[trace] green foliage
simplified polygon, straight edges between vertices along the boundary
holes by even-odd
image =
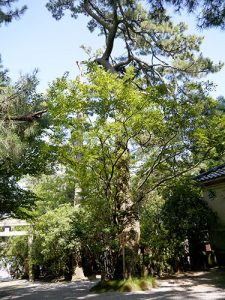
[[[212,216],[212,212],[207,205],[201,198],[201,191],[200,187],[191,180],[191,177],[182,179],[170,183],[164,191],[165,204],[163,210],[163,216],[166,226],[170,228],[171,235],[175,235],[182,240],[189,236],[199,234],[203,229],[207,228],[207,222]]]
[[[15,215],[22,218],[28,216],[28,212],[34,204],[36,198],[34,194],[28,191],[24,190],[18,186],[17,181],[14,176],[14,174],[11,169],[10,171],[12,172],[7,172],[7,171],[4,167],[0,167],[0,189],[1,187],[0,196],[0,218],[7,215],[15,216]]]
[[[19,9],[17,8],[12,8],[14,3],[15,2],[19,0],[1,0],[0,3],[0,24],[3,23],[5,23],[6,24],[11,22],[12,20],[13,19],[18,18],[24,13],[27,8],[26,4]]]
[[[207,159],[220,156],[223,148],[223,141],[225,120],[222,112],[218,110],[218,102],[207,95],[200,84],[189,82],[185,87],[185,94],[180,95],[175,99],[168,98],[166,94],[157,88],[149,87],[143,91],[138,88],[142,83],[141,79],[133,79],[133,69],[128,69],[126,74],[121,78],[100,68],[92,67],[91,72],[87,74],[86,82],[82,83],[77,79],[71,82],[65,77],[57,79],[48,91],[49,103],[49,110],[52,116],[53,124],[50,139],[51,143],[58,146],[58,157],[61,163],[72,170],[76,181],[81,190],[80,195],[80,204],[88,214],[89,221],[86,225],[86,243],[91,251],[101,266],[101,253],[109,250],[112,260],[116,260],[119,250],[118,240],[117,236],[128,224],[132,224],[138,214],[137,210],[149,199],[155,199],[152,193],[162,186],[187,172],[193,172],[197,166]],[[172,229],[166,226],[166,217],[162,226],[156,206],[150,201],[148,214],[153,214],[152,219],[146,216],[148,226],[141,231],[155,246],[153,255],[158,261],[167,262],[176,252],[179,243],[183,244],[187,228],[181,238],[168,239],[168,235],[172,234]],[[151,228],[153,235],[148,236],[147,228]],[[164,200],[170,201],[167,197],[163,196],[162,204]],[[99,240],[98,244],[93,244],[92,240]],[[191,204],[198,198],[193,196]],[[188,215],[186,224],[192,218]],[[159,210],[162,214],[162,205]]]
[[[102,253],[105,249],[105,245],[117,245],[115,233],[111,232],[110,227],[106,227],[108,221],[103,206],[101,209],[101,202],[88,204],[88,203],[82,207],[73,208],[74,194],[74,179],[71,174],[65,174],[62,169],[59,174],[51,175],[42,175],[41,177],[28,179],[28,186],[37,198],[31,215],[34,223],[34,239],[32,255],[33,262],[37,270],[41,267],[43,276],[50,278],[55,278],[64,275],[71,267],[68,263],[72,262],[72,268],[81,263],[81,255],[83,260],[84,271],[86,275],[92,275],[92,272],[96,272],[101,260]],[[99,219],[99,213],[103,215]],[[96,210],[97,203],[99,211]]]
[[[180,268],[184,270],[187,263],[187,255],[191,255],[192,242],[196,243],[205,240],[205,233],[208,228],[208,223],[215,219],[215,215],[207,205],[201,198],[201,189],[193,182],[191,178],[187,176],[170,182],[163,190],[160,197],[156,195],[149,199],[148,203],[142,208],[141,215],[141,244],[144,249],[143,264],[150,270],[152,269],[164,271],[176,271]]]
[[[133,65],[134,71],[134,76],[145,78],[146,85],[163,86],[170,95],[175,95],[182,92],[183,83],[188,81],[192,78],[200,78],[209,73],[219,71],[223,64],[214,65],[212,61],[208,58],[204,58],[200,52],[201,38],[194,35],[186,35],[185,32],[187,28],[183,21],[175,26],[164,8],[163,10],[162,2],[171,2],[176,5],[187,1],[149,1],[149,7],[146,2],[134,1],[103,1],[99,2],[93,1],[85,1],[49,0],[46,6],[56,20],[60,20],[68,9],[71,12],[71,16],[76,18],[80,13],[91,17],[87,26],[92,33],[97,28],[101,34],[105,35],[105,49],[94,61],[101,65],[110,72],[123,75],[126,69]],[[115,57],[113,50],[116,44],[115,39],[119,39],[124,46],[123,54]],[[214,3],[222,1],[215,0]],[[207,5],[207,0],[203,3]],[[193,3],[193,1],[188,1],[188,3]]]
[[[28,256],[28,245],[27,236],[19,236],[15,237],[10,237],[7,242],[7,247],[5,252],[4,255],[11,257],[16,257],[18,261],[19,259],[23,265]]]
[[[82,195],[84,199],[102,199],[107,198],[109,205],[117,193],[116,182],[120,164],[126,159],[129,163],[129,169],[134,171],[132,176],[134,189],[137,197],[143,194],[147,194],[164,182],[194,167],[203,160],[217,155],[218,145],[223,144],[223,135],[225,122],[223,114],[216,110],[217,101],[207,96],[200,85],[192,83],[186,85],[187,96],[183,95],[175,100],[169,99],[153,87],[148,87],[144,93],[132,83],[133,73],[132,68],[122,79],[98,68],[89,73],[87,82],[82,84],[77,80],[68,82],[65,78],[57,79],[49,91],[49,108],[52,115],[54,126],[52,130],[52,142],[59,145],[59,157],[63,163],[73,169],[82,189]]]
[[[82,247],[82,253],[96,261],[99,265],[103,264],[102,253],[109,253],[111,266],[119,253],[118,234],[137,220],[141,210],[142,236],[142,246],[150,249],[151,259],[168,265],[171,257],[182,256],[184,247],[184,240],[195,232],[196,236],[205,225],[207,217],[207,209],[198,203],[199,196],[195,189],[187,191],[184,184],[170,181],[193,169],[207,159],[218,159],[224,152],[224,138],[225,121],[223,112],[219,107],[218,102],[208,96],[212,84],[195,81],[210,73],[221,70],[222,64],[214,65],[210,58],[204,58],[200,52],[201,38],[194,35],[185,35],[186,26],[182,23],[174,25],[166,12],[153,1],[150,12],[137,1],[96,2],[92,1],[67,1],[49,0],[47,6],[57,20],[63,16],[65,10],[69,9],[75,19],[80,12],[92,18],[87,25],[91,32],[97,28],[106,36],[106,46],[104,51],[96,55],[93,63],[87,65],[88,73],[83,84],[79,80],[69,81],[65,76],[56,80],[49,89],[47,100],[53,123],[49,132],[49,144],[43,140],[43,134],[48,122],[48,118],[34,119],[30,122],[19,122],[24,115],[44,108],[45,98],[35,92],[37,82],[35,74],[20,80],[17,84],[12,85],[7,82],[6,73],[1,72],[0,110],[0,152],[1,158],[0,165],[1,185],[0,204],[1,214],[18,213],[18,207],[23,212],[35,199],[34,195],[18,187],[17,182],[25,174],[36,175],[49,170],[50,150],[54,151],[52,155],[72,173],[73,178],[69,175],[45,176],[37,180],[33,179],[33,190],[40,200],[36,201],[37,209],[34,214],[37,218],[33,256],[36,264],[44,266],[50,276],[59,276],[69,268],[68,257],[72,257],[78,248]],[[115,38],[120,38],[124,43],[127,54],[111,59]],[[74,199],[74,187],[79,188],[81,204],[79,209],[72,208],[71,203]],[[162,195],[158,188],[170,182]],[[172,1],[175,5],[182,6],[183,1]],[[91,49],[85,48],[89,55]],[[99,69],[95,63],[104,67]],[[14,1],[6,1],[9,5]],[[12,12],[8,16],[17,15]],[[200,220],[196,211],[201,215]]]
[[[216,216],[208,206],[205,201],[202,200],[200,188],[189,178],[184,178],[177,181],[171,185],[169,185],[165,191],[165,197],[166,201],[162,212],[162,216],[165,228],[168,230],[167,236],[169,240],[173,240],[173,246],[169,248],[173,251],[173,259],[179,261],[179,257],[185,256],[185,239],[188,243],[190,253],[194,243],[198,243],[205,240],[207,237],[206,233],[208,229],[208,223],[216,221]]]
[[[179,197],[174,186],[169,188],[175,193],[169,198],[167,194],[162,196],[160,188],[186,173],[194,173],[197,167],[208,160],[218,159],[224,155],[224,139],[225,119],[218,102],[208,96],[213,85],[208,82],[199,82],[201,78],[210,73],[219,71],[223,64],[214,65],[210,59],[204,57],[200,51],[202,37],[186,34],[187,26],[183,23],[174,25],[163,6],[165,2],[174,4],[180,8],[185,2],[191,10],[198,3],[194,1],[149,1],[150,10],[141,1],[112,1],[110,2],[49,0],[46,6],[57,20],[62,18],[67,9],[75,19],[80,13],[91,17],[87,27],[92,32],[97,28],[105,37],[105,47],[102,53],[95,55],[92,62],[86,64],[88,72],[83,83],[78,80],[70,81],[65,76],[56,80],[49,90],[49,109],[53,118],[53,125],[50,139],[53,144],[58,146],[58,157],[61,162],[73,170],[77,185],[81,190],[80,194],[81,206],[90,213],[87,217],[96,224],[89,230],[87,246],[93,237],[101,237],[95,253],[105,249],[118,254],[118,243],[110,243],[110,238],[116,240],[117,233],[138,224],[139,211],[144,207],[146,210],[141,217],[142,224],[143,244],[147,243],[153,260],[167,264],[170,258],[184,248],[184,240],[189,231],[187,224],[196,218],[191,208],[187,212],[184,227],[171,228],[163,212],[173,213],[169,209]],[[113,56],[117,38],[124,44],[124,54],[116,57]],[[192,201],[187,200],[190,207],[197,199],[193,190]],[[204,222],[200,221],[195,224],[197,232]],[[181,232],[182,237],[173,234],[173,230]],[[83,47],[86,53],[90,56],[90,49]],[[99,235],[99,228],[106,228],[103,233]],[[209,6],[208,1],[202,1],[204,7]],[[173,243],[166,238],[171,235]],[[148,244],[148,238],[155,247]],[[149,227],[152,234],[149,238]],[[157,190],[158,196],[153,195]],[[219,1],[214,0],[213,5]]]
[[[48,175],[43,174],[37,177],[31,177],[27,178],[27,185],[29,189],[35,194],[38,200],[35,202],[36,206],[33,213],[36,217],[48,212],[49,211],[53,210],[59,206],[63,204],[69,203],[73,205],[74,203],[74,190],[75,186],[74,177],[70,174],[64,173],[62,169],[59,173]]]
[[[100,282],[95,286],[91,289],[91,291],[100,293],[107,292],[113,292],[117,291],[124,292],[145,291],[157,287],[156,281],[155,278],[148,276],[150,277],[136,278],[131,278],[127,280],[119,281],[113,280],[115,281],[108,281]]]
[[[36,197],[31,193],[20,188],[17,183],[24,175],[29,174],[34,175],[43,172],[49,171],[50,162],[53,155],[49,151],[54,147],[47,145],[43,138],[44,130],[48,125],[49,121],[47,116],[39,120],[34,120],[30,122],[20,120],[20,116],[29,114],[31,112],[43,109],[44,101],[43,95],[36,93],[36,87],[38,83],[35,72],[33,75],[23,76],[14,84],[10,84],[8,78],[4,76],[2,78],[0,93],[0,191],[0,218],[4,215],[15,215],[24,216],[25,212],[24,208],[30,208]]]
[[[49,211],[36,219],[34,230],[34,238],[32,254],[34,265],[41,265],[44,272],[46,276],[57,277],[62,275],[67,271],[68,265],[68,261],[72,255],[74,255],[78,249],[80,244],[79,240],[79,236],[77,233],[80,227],[77,221],[77,211],[69,204],[60,206],[53,210]]]
[[[10,265],[10,269],[11,269],[16,272],[15,274],[18,278],[21,277],[27,278],[28,276],[28,237],[26,236],[18,236],[14,237],[11,237],[6,240],[4,238],[4,246],[1,250],[0,255],[2,261],[6,264]]]
[[[156,6],[158,9],[163,10],[164,8],[163,6],[168,3],[173,5],[178,12],[182,10],[188,11],[189,13],[193,13],[195,14],[197,18],[198,24],[201,28],[218,27],[224,29],[225,25],[225,5],[223,0],[209,0],[211,1],[205,0],[201,1],[195,0],[159,0],[161,1],[155,0],[157,1],[148,1],[150,5]]]
[[[168,230],[170,229],[165,227],[164,221],[162,217],[163,207],[165,203],[165,200],[155,192],[142,207],[140,214],[141,232],[140,246],[142,250],[142,254],[141,261],[143,272],[147,271],[149,273],[160,275],[161,271],[167,272],[171,272],[173,266],[170,264],[170,260],[174,255],[173,246],[173,242],[168,237]]]

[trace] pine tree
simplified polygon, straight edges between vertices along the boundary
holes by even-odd
[[[23,175],[39,173],[48,168],[48,164],[49,152],[47,144],[43,141],[41,137],[43,130],[48,125],[48,117],[42,116],[46,109],[43,109],[43,95],[36,93],[36,87],[38,83],[35,73],[31,75],[23,76],[14,84],[11,84],[6,72],[2,70],[1,74],[0,91],[0,218],[12,215],[23,215],[25,208],[30,208],[34,202],[35,198],[33,194],[22,189],[17,182],[21,179]]]
[[[172,4],[177,12],[184,11],[192,14],[196,16],[197,20],[197,24],[202,28],[218,27],[225,30],[225,2],[222,0],[201,0],[203,1],[195,0],[152,0],[148,0],[150,6],[156,7],[161,10],[164,11],[168,4]]]
[[[28,6],[24,5],[20,8],[12,8],[14,3],[18,1],[19,0],[0,0],[0,25],[3,23],[8,24],[6,23],[10,23],[13,19],[18,18],[24,13],[27,8],[27,7]]]

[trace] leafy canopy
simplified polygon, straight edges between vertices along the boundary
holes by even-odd
[[[141,83],[141,79],[133,80],[134,71],[131,67],[122,79],[115,74],[111,74],[100,68],[95,68],[88,73],[86,82],[81,84],[80,80],[70,81],[64,77],[55,81],[49,91],[49,109],[53,118],[52,136],[59,147],[59,156],[65,164],[73,168],[81,183],[84,197],[105,197],[109,199],[115,199],[117,192],[117,176],[120,172],[121,162],[127,160],[136,195],[142,198],[161,184],[193,168],[206,159],[217,155],[217,144],[223,144],[224,122],[224,114],[217,110],[217,102],[205,94],[200,84],[190,83],[185,86],[187,93],[174,100],[169,98],[159,89],[150,86],[143,92],[138,87]],[[94,184],[94,188],[89,189],[90,184]]]

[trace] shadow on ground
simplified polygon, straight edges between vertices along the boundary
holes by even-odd
[[[79,300],[88,299],[93,300],[102,299],[116,299],[121,300],[125,299],[132,300],[153,300],[192,299],[210,299],[214,300],[219,299],[225,299],[225,269],[214,269],[208,272],[190,273],[183,275],[178,275],[170,278],[158,280],[159,288],[144,292],[126,293],[106,293],[100,294],[90,293],[89,290],[96,282],[92,281],[80,281],[68,283],[37,283],[31,284],[25,281],[16,281],[0,282],[0,299],[5,300],[13,299],[36,300],[48,299],[51,300]]]
[[[185,282],[189,282],[193,284],[194,286],[197,285],[209,285],[213,287],[221,289],[225,289],[225,267],[221,267],[219,268],[214,268],[207,271],[197,272],[189,272],[172,276],[169,278],[161,279],[160,282],[162,282],[166,280],[168,280],[171,282],[176,281],[181,283],[182,285],[182,281]]]

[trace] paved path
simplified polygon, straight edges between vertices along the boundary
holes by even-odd
[[[122,300],[126,299],[129,300],[170,300],[175,299],[179,300],[194,299],[210,300],[225,299],[225,270],[215,269],[209,272],[193,273],[183,276],[179,276],[169,279],[158,280],[159,288],[144,292],[126,293],[109,293],[97,294],[89,292],[89,288],[96,283],[88,281],[80,281],[68,283],[34,283],[32,284],[24,280],[0,281],[0,299],[5,300],[13,299],[36,300],[48,299],[51,300],[80,300],[84,299],[97,300],[104,299],[109,300],[113,299]]]

